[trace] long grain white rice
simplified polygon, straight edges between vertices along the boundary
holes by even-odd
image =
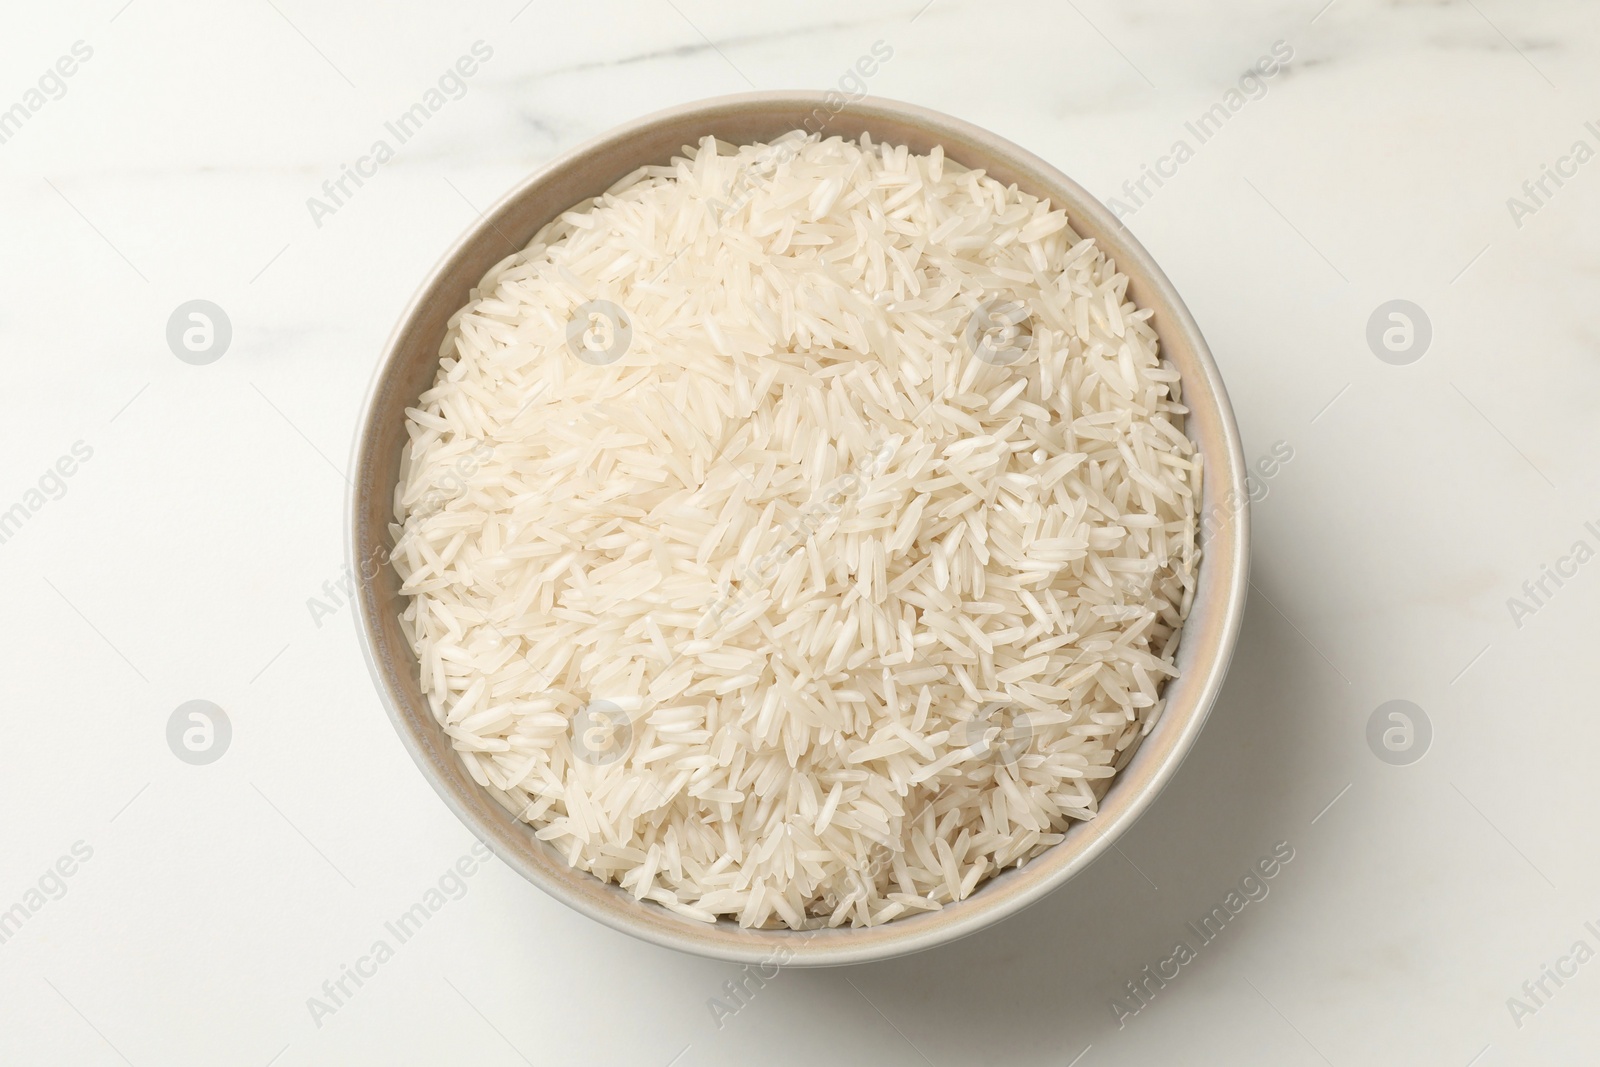
[[[573,865],[688,917],[761,927],[863,925],[943,907],[1059,841],[1071,821],[1092,818],[1109,779],[1157,718],[1194,585],[1200,458],[1184,432],[1179,382],[1120,272],[1051,205],[930,152],[795,133],[766,146],[704,142],[565,213],[489,272],[450,324],[436,381],[409,414],[410,438],[396,495],[395,562],[410,598],[402,622],[420,660],[423,691],[471,775]]]

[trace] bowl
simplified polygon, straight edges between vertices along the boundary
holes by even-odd
[[[921,107],[869,96],[850,101],[837,93],[787,91],[732,95],[674,107],[624,125],[568,152],[525,180],[477,220],[428,276],[400,318],[375,373],[356,440],[346,548],[356,581],[360,640],[380,698],[406,747],[432,786],[470,831],[527,880],[578,911],[623,932],[663,946],[732,962],[813,966],[858,963],[928,949],[982,929],[1033,904],[1091,864],[1150,806],[1191,748],[1218,693],[1240,628],[1248,585],[1248,514],[1242,446],[1222,381],[1196,324],[1161,269],[1105,206],[1047,162],[979,127]],[[1180,370],[1183,397],[1191,410],[1187,430],[1203,457],[1202,557],[1193,604],[1177,657],[1178,676],[1166,685],[1166,711],[1108,787],[1096,818],[1072,826],[1061,841],[1024,866],[996,875],[961,903],[873,927],[805,931],[743,929],[731,920],[699,924],[569,866],[477,785],[456,756],[420,691],[418,662],[400,629],[400,580],[388,562],[389,530],[405,432],[405,412],[433,382],[447,323],[490,267],[524,245],[553,216],[603,191],[643,164],[662,164],[709,133],[734,144],[766,141],[796,128],[905,145],[921,154],[941,144],[948,157],[1065,208],[1077,233],[1095,239],[1129,280],[1128,297],[1148,309],[1164,355]]]

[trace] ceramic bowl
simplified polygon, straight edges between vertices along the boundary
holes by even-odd
[[[380,699],[423,775],[470,831],[529,881],[580,912],[620,930],[664,946],[743,964],[775,960],[791,966],[857,963],[922,950],[960,938],[1018,912],[1057,889],[1113,845],[1170,781],[1201,729],[1220,687],[1242,620],[1248,585],[1248,514],[1242,446],[1222,381],[1195,322],[1161,269],[1107,208],[1051,164],[982,128],[917,106],[869,97],[849,102],[838,93],[770,92],[722,97],[671,108],[624,125],[565,154],[521,183],[475,222],[428,276],[399,320],[374,377],[356,444],[347,547],[358,586],[359,634]],[[963,902],[875,927],[804,932],[743,929],[729,920],[707,925],[680,917],[569,866],[477,785],[458,759],[419,691],[419,665],[400,628],[399,579],[388,561],[388,531],[405,434],[405,411],[434,380],[446,324],[492,265],[524,246],[545,223],[567,208],[598,194],[642,164],[663,164],[708,133],[731,143],[765,142],[795,128],[904,145],[921,154],[940,144],[948,157],[1065,209],[1076,232],[1093,238],[1129,279],[1128,298],[1148,309],[1164,355],[1181,373],[1183,398],[1191,410],[1186,429],[1203,456],[1203,554],[1196,593],[1177,657],[1179,675],[1167,684],[1165,713],[1106,791],[1095,819],[1073,825],[1063,840],[1026,865],[993,877]]]

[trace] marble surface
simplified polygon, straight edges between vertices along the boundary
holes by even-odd
[[[1600,266],[1600,7],[1575,3],[1151,0],[562,4],[78,0],[11,11],[0,44],[1,334],[11,399],[0,469],[0,577],[6,596],[0,880],[0,1061],[11,1064],[639,1063],[1428,1064],[1456,1067],[1589,1062],[1600,1027],[1600,897],[1594,697],[1600,498],[1594,441],[1600,336],[1591,308]],[[879,40],[894,50],[869,89],[976,121],[1044,155],[1106,200],[1117,197],[1210,336],[1253,458],[1279,457],[1258,483],[1253,596],[1232,672],[1211,723],[1172,788],[1106,859],[1025,915],[941,951],[848,970],[780,973],[719,1028],[707,1004],[738,971],[639,943],[571,913],[494,862],[447,877],[473,842],[412,767],[374,698],[343,601],[342,506],[354,418],[385,335],[424,272],[482,208],[534,167],[606,128],[670,103],[752,88],[831,87]],[[193,766],[168,747],[174,709],[198,699],[224,708],[232,731],[221,759]],[[204,365],[175,358],[168,321],[189,300],[211,301],[232,324],[228,350]],[[1294,857],[1209,941],[1192,929],[1274,848]],[[447,902],[403,944],[384,927],[444,879]],[[386,127],[434,90],[445,97],[401,145]],[[329,1013],[310,1003],[357,965],[369,974]],[[346,164],[371,173],[330,202]],[[491,55],[449,80],[479,41]],[[387,136],[393,158],[361,163]]]

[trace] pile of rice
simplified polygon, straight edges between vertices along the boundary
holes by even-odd
[[[402,617],[431,707],[473,777],[572,864],[687,917],[754,927],[870,925],[958,902],[999,871],[1026,863],[1096,811],[1098,796],[1157,718],[1195,583],[1200,458],[1184,431],[1179,379],[1112,263],[1047,203],[932,153],[795,132],[768,145],[734,146],[708,139],[668,165],[647,167],[562,215],[489,273],[451,323],[436,382],[408,412],[410,438],[396,495],[395,562],[410,600]]]

